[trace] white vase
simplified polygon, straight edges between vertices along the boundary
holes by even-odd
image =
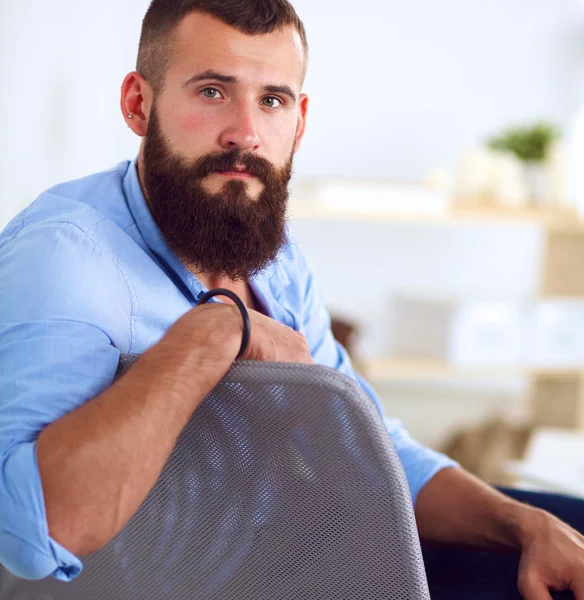
[[[535,161],[524,162],[524,174],[526,186],[532,206],[542,206],[547,203],[548,195],[548,177],[544,162]]]

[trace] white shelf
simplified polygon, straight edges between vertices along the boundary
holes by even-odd
[[[484,379],[524,378],[537,376],[555,378],[569,378],[584,376],[584,364],[581,369],[572,367],[564,368],[534,368],[519,366],[466,366],[450,364],[438,360],[387,358],[383,357],[362,362],[360,366],[365,377],[374,380],[411,380],[421,381],[426,380],[467,378]]]

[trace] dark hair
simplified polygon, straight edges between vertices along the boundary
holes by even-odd
[[[305,29],[295,10],[288,0],[152,0],[143,21],[137,63],[137,70],[152,86],[157,93],[162,86],[167,66],[171,53],[171,34],[185,16],[193,12],[200,12],[214,17],[242,32],[251,35],[267,34],[290,25],[297,30],[301,38],[306,54],[308,56],[308,43]]]

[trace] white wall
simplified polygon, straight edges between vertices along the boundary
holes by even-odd
[[[44,189],[56,183],[108,168],[119,161],[135,155],[139,144],[123,123],[119,107],[119,93],[124,76],[134,67],[142,15],[148,4],[147,0],[101,0],[97,2],[58,0],[51,2],[40,0],[0,0],[0,154],[0,228],[19,210],[30,202]]]
[[[298,172],[418,179],[434,165],[452,166],[460,152],[507,123],[545,116],[566,124],[584,101],[584,6],[576,0],[371,0],[356,3],[352,0],[296,0],[306,23],[312,45],[312,60],[306,89],[314,98],[308,143],[298,162]]]
[[[297,175],[346,175],[420,179],[432,165],[452,166],[460,152],[506,122],[541,116],[567,124],[584,99],[583,72],[584,40],[584,11],[576,0],[416,0],[405,2],[396,0],[296,0],[295,4],[308,29],[312,54],[306,89],[312,98],[308,138],[297,162]],[[125,127],[118,109],[119,88],[124,75],[134,67],[140,24],[149,0],[102,0],[95,2],[72,0],[0,0],[0,228],[20,209],[51,184],[108,167],[136,153],[137,142]]]

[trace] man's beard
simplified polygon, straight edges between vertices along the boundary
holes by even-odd
[[[153,108],[144,146],[144,176],[151,212],[168,245],[188,267],[197,272],[222,276],[234,280],[245,280],[259,273],[275,260],[286,239],[286,212],[289,194],[288,187],[292,172],[293,150],[284,168],[279,169],[266,159],[249,153],[243,154],[238,150],[209,154],[189,163],[171,151],[161,131],[156,108]],[[256,200],[248,196],[246,182],[239,180],[228,180],[218,193],[210,194],[202,185],[203,178],[216,171],[235,171],[235,164],[244,165],[249,173],[257,177],[264,187]]]

